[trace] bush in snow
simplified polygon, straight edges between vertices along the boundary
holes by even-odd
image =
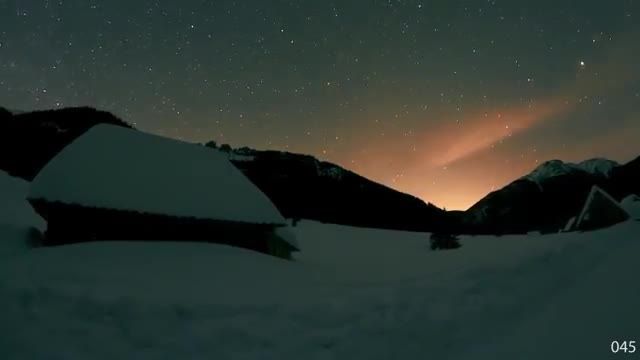
[[[206,148],[207,147],[216,149],[217,147],[217,143],[214,141],[210,141],[206,143],[205,144]]]
[[[431,250],[440,250],[455,249],[461,247],[461,245],[457,236],[447,233],[433,233],[430,237]]]

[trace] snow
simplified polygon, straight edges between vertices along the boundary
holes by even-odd
[[[630,222],[598,232],[547,235],[463,238],[460,250],[436,252],[428,250],[428,234],[354,228],[303,221],[294,230],[304,249],[294,263],[244,250],[213,244],[100,242],[37,249],[0,267],[0,306],[8,311],[0,325],[0,345],[9,358],[40,359],[55,357],[74,359],[218,358],[259,359],[411,359],[415,358],[458,359],[480,358],[557,359],[605,359],[611,337],[629,337],[638,333],[638,319],[634,310],[640,298],[636,279],[639,224]],[[581,345],[570,349],[561,347],[566,342]]]
[[[586,160],[577,164],[578,168],[591,174],[598,175],[602,175],[608,178],[614,168],[619,166],[620,164],[614,161],[606,159],[600,158],[596,158],[592,159]]]
[[[295,254],[295,261],[288,261],[250,251],[217,244],[165,242],[98,242],[43,248],[26,248],[3,257],[0,262],[0,308],[4,309],[0,326],[0,351],[3,359],[337,359],[608,359],[610,340],[640,340],[640,316],[636,310],[640,299],[640,285],[637,281],[640,222],[630,221],[599,231],[530,236],[525,235],[460,237],[461,249],[447,251],[430,251],[429,234],[351,227],[302,221],[286,230],[297,239],[303,251]],[[2,239],[22,236],[0,230]]]
[[[555,258],[550,258],[545,265],[549,277],[554,277],[551,291],[536,294],[522,305],[526,310],[526,316],[511,326],[506,336],[469,348],[467,354],[475,358],[518,359],[607,359],[634,356],[621,354],[613,355],[610,351],[610,341],[638,340],[637,336],[640,332],[640,317],[636,309],[640,299],[640,289],[636,277],[638,270],[637,254],[640,249],[638,238],[640,227],[635,222],[627,222],[612,229],[582,234],[583,246]],[[543,276],[531,284],[528,277],[521,279],[535,289],[545,277]]]
[[[292,246],[297,249],[300,249],[300,246],[298,242],[294,233],[291,229],[289,225],[286,226],[275,228],[275,234]]]
[[[571,231],[574,227],[574,225],[576,221],[576,217],[574,216],[569,219],[563,230],[563,231],[568,232],[566,231]]]
[[[13,277],[4,280],[16,288],[24,290],[52,286],[60,293],[70,296],[88,297],[94,300],[109,302],[125,297],[140,303],[153,305],[174,304],[201,304],[254,305],[257,299],[266,302],[280,302],[288,300],[279,296],[282,292],[302,287],[304,272],[295,267],[294,263],[240,248],[217,244],[170,242],[100,241],[59,247],[43,247],[32,250],[28,259],[18,257],[6,266],[12,269]]]
[[[334,179],[339,180],[344,176],[344,170],[336,166],[328,166],[324,168],[321,171],[320,175],[322,176],[329,177]]]
[[[37,215],[25,200],[29,184],[23,180],[9,176],[6,172],[0,171],[0,262],[28,251],[31,247],[31,243],[38,229],[43,230],[45,225],[44,220]]]
[[[621,207],[630,215],[632,219],[640,220],[640,196],[633,194],[628,196],[621,201]]]
[[[594,158],[595,159],[586,160],[576,164],[559,160],[552,160],[545,162],[532,171],[530,174],[524,177],[539,184],[545,180],[553,177],[573,173],[579,171],[586,172],[593,175],[608,177],[613,169],[620,165],[616,162],[608,159]]]
[[[231,164],[225,155],[213,149],[111,125],[97,125],[64,149],[50,162],[43,169],[34,180],[29,197],[90,206],[189,217],[256,223],[284,224],[285,220],[268,198]]]
[[[337,180],[341,180],[345,173],[345,170],[335,165],[328,163],[321,162],[316,160],[315,163],[316,169],[316,173],[321,177],[327,177]]]
[[[36,234],[33,230],[25,227],[5,225],[0,225],[0,263],[4,261],[29,252],[32,247],[35,240],[34,238]]]
[[[23,180],[9,176],[6,172],[0,170],[0,225],[25,226],[34,226],[43,229],[45,224],[43,220],[35,212],[25,200],[29,187],[29,183]]]

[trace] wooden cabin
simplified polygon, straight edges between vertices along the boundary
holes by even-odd
[[[110,125],[97,125],[66,147],[44,167],[32,183],[28,199],[33,207],[47,222],[45,244],[54,245],[100,240],[159,241],[200,241],[218,243],[245,248],[288,259],[299,248],[292,236],[285,231],[286,221],[267,197],[232,165],[225,154],[214,149]]]

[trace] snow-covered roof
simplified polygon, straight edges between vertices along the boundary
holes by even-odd
[[[574,216],[575,217],[571,217],[566,224],[563,230],[565,232],[571,231],[573,228],[576,221],[576,217]]]
[[[606,199],[614,206],[619,208],[621,212],[626,213],[626,210],[622,208],[618,202],[614,198],[599,187],[594,185],[591,190],[585,203],[579,215],[576,220],[575,225],[577,228],[581,227],[584,221],[590,220],[586,218],[589,213],[592,201],[594,200],[596,196],[601,196]]]
[[[100,124],[94,127],[65,148],[43,168],[32,183],[29,198],[120,210],[130,210],[155,214],[262,224],[286,224],[285,220],[271,201],[236,168],[232,165],[227,156],[214,149],[116,126]]]
[[[640,196],[633,194],[628,196],[621,201],[621,206],[632,218],[640,220]]]

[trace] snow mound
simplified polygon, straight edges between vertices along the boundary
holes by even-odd
[[[608,177],[613,169],[620,165],[616,162],[611,160],[599,158],[596,158],[584,161],[577,164],[568,162],[564,162],[560,160],[550,160],[540,165],[529,174],[524,177],[525,178],[538,183],[550,178],[557,176],[569,174],[577,172],[585,172],[594,175]]]
[[[623,199],[621,203],[621,206],[633,219],[640,220],[640,196],[633,194]]]
[[[34,228],[5,225],[0,224],[0,263],[4,263],[10,259],[27,254],[31,251],[35,244],[40,238],[40,232]]]
[[[0,171],[0,262],[4,262],[8,258],[24,254],[32,247],[32,242],[38,234],[38,230],[45,229],[45,221],[37,215],[26,200],[29,183],[23,180],[16,178],[10,176],[4,172]]]
[[[225,154],[199,145],[179,141],[116,126],[100,124],[96,126],[62,150],[53,160],[48,163],[33,181],[29,198],[114,209],[129,210],[157,214],[252,223],[285,224],[285,220],[267,197],[256,187],[230,162]]]
[[[12,177],[5,172],[0,171],[0,224],[15,226],[32,226],[40,229],[44,229],[45,223],[43,219],[39,217],[31,207],[26,200],[26,196],[29,188],[29,183],[21,179]]]

